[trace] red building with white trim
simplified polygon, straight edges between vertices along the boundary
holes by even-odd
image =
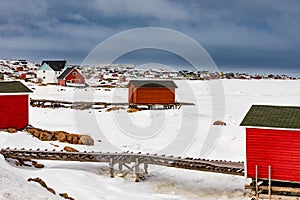
[[[76,67],[70,67],[66,69],[65,70],[57,79],[58,79],[58,85],[63,86],[69,86],[80,87],[84,87],[85,85],[85,80],[83,76],[80,72]]]
[[[260,179],[268,179],[270,173],[271,180],[294,182],[300,182],[300,107],[286,106],[277,106],[253,105],[245,117],[240,126],[246,126],[246,174],[248,178],[256,178],[256,176]]]
[[[18,81],[12,81],[8,82],[0,82],[0,111],[1,109],[0,116],[0,129],[15,128],[20,130],[28,126],[29,120],[29,95],[32,91],[20,82]]]

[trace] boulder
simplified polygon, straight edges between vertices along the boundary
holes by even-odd
[[[65,146],[64,149],[65,151],[70,152],[80,152],[74,148],[67,146]]]
[[[68,134],[66,135],[67,141],[68,142],[72,144],[77,144],[78,140],[80,136],[77,134]]]
[[[222,121],[218,120],[216,121],[214,121],[213,125],[217,125],[226,126],[226,123]]]
[[[57,136],[56,137],[58,141],[62,142],[66,142],[67,137],[66,139],[66,133],[62,131],[58,131],[60,132],[57,132]]]
[[[33,136],[39,138],[40,134],[40,132],[41,130],[34,128],[26,128],[25,131],[32,134]]]
[[[94,145],[94,140],[90,137],[92,136],[86,135],[81,135],[80,138],[80,142],[77,142],[84,145]]]
[[[52,140],[52,136],[51,133],[45,131],[41,131],[39,137],[40,140],[45,141],[51,141]]]

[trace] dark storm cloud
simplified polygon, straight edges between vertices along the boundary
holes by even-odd
[[[240,1],[236,0],[218,1],[201,1],[123,0],[113,1],[109,0],[65,1],[53,0],[49,1],[43,0],[39,1],[29,0],[3,0],[0,7],[0,57],[26,57],[30,60],[39,61],[43,58],[56,58],[58,54],[74,63],[82,60],[92,48],[109,36],[128,29],[149,26],[155,26],[169,28],[182,32],[192,37],[206,48],[218,65],[238,66],[243,65],[268,66],[287,66],[294,67],[299,66],[300,62],[298,57],[300,49],[300,2],[291,0],[282,1],[278,0],[264,0]]]

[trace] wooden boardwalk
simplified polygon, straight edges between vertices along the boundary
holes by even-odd
[[[157,106],[163,106],[164,109],[180,109],[184,104],[184,106],[189,105],[196,105],[193,103],[181,102],[177,102],[173,104],[132,104],[121,102],[94,102],[74,101],[76,102],[59,100],[37,99],[30,99],[30,104],[32,107],[53,108],[67,108],[84,110],[85,109],[101,109],[114,106],[123,106],[130,107],[147,106],[149,110],[150,109],[154,109],[156,105]]]
[[[138,182],[142,174],[140,168],[143,164],[144,171],[147,175],[149,165],[156,165],[168,167],[172,167],[190,170],[194,170],[218,173],[242,176],[244,176],[244,162],[235,162],[215,160],[198,159],[190,158],[185,158],[161,155],[153,154],[145,154],[129,152],[118,153],[102,152],[72,152],[41,150],[10,149],[2,149],[0,152],[6,159],[9,158],[21,160],[52,160],[69,161],[92,162],[105,162],[109,164],[110,170],[110,177],[114,177],[115,171],[115,165],[118,164],[118,169],[124,178],[129,172],[133,171],[135,174],[135,181]],[[127,170],[126,172],[122,171],[124,166]]]

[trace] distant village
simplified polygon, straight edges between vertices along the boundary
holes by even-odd
[[[0,62],[0,79],[4,80],[4,74],[11,78],[18,79],[22,79],[43,85],[53,84],[57,85],[75,87],[125,87],[129,80],[138,79],[150,79],[173,80],[201,80],[224,79],[280,79],[297,80],[300,78],[284,75],[277,75],[273,74],[265,75],[251,75],[244,73],[228,73],[204,71],[195,71],[181,70],[181,71],[162,69],[142,69],[136,68],[135,64],[100,64],[96,66],[89,66],[69,65],[66,60],[44,60],[40,63],[34,63],[23,59],[17,60],[2,59]]]

